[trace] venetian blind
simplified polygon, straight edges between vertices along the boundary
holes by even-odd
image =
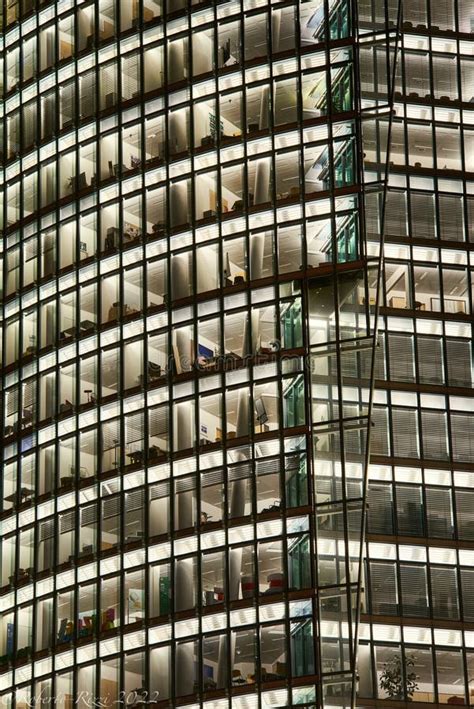
[[[392,615],[398,615],[398,599],[396,577],[396,565],[393,563],[388,563],[370,562],[370,568],[371,608],[373,614]]]
[[[388,338],[390,365],[390,379],[396,381],[404,381],[411,382],[415,380],[414,359],[414,340],[413,335],[398,333],[389,333]]]
[[[411,234],[413,238],[420,239],[433,239],[436,237],[435,230],[436,218],[435,220],[434,199],[432,194],[416,193],[411,193]]]
[[[451,414],[451,432],[452,454],[453,459],[457,462],[474,462],[474,416],[466,414]]]
[[[453,525],[452,494],[450,488],[437,488],[426,486],[425,492],[427,523],[427,532],[429,537],[448,538],[452,536]]]
[[[467,340],[446,339],[447,366],[448,382],[449,386],[457,386],[472,387],[472,371],[473,367],[471,342]]]
[[[458,531],[458,535],[461,540],[474,540],[474,517],[473,513],[474,507],[474,491],[464,490],[456,490],[455,496],[456,506],[456,518]]]
[[[429,411],[421,410],[422,437],[423,443],[423,454],[424,458],[445,460],[449,457],[448,440],[446,424],[447,424],[447,416],[445,412],[441,411]]]
[[[464,241],[464,229],[463,206],[462,197],[451,195],[440,195],[438,197],[440,233],[440,238],[445,239],[459,241]]]
[[[168,436],[168,406],[162,406],[149,410],[149,435],[164,438]]]
[[[370,483],[369,487],[368,496],[368,530],[370,533],[383,534],[393,534],[393,501],[391,484]]]
[[[443,363],[443,357],[442,342],[441,338],[418,336],[417,339],[418,370],[420,383],[437,384],[444,384]]]
[[[408,237],[408,225],[407,206],[406,193],[399,191],[389,190],[387,194],[386,216],[385,223],[385,232],[387,236]]]
[[[416,410],[401,408],[393,408],[391,413],[392,417],[393,453],[396,457],[415,458],[419,457],[418,431],[418,419]]]
[[[455,569],[444,567],[431,567],[430,571],[431,581],[432,610],[435,617],[454,620],[459,620],[458,587]]]
[[[138,442],[143,442],[144,434],[144,412],[133,414],[126,417],[125,426],[126,445]]]
[[[419,617],[427,617],[429,614],[427,595],[427,578],[426,567],[420,565],[408,564],[400,564],[400,581],[402,592],[402,608],[403,615]]]
[[[466,622],[474,622],[474,570],[461,569],[460,574],[463,604],[462,602],[463,620]]]
[[[414,535],[421,536],[424,532],[424,526],[423,511],[421,499],[421,488],[413,485],[396,485],[397,519],[398,533],[402,535]]]
[[[388,419],[386,407],[380,407],[374,406],[372,413],[372,419],[373,425],[371,433],[371,453],[379,455],[389,455],[388,426]]]

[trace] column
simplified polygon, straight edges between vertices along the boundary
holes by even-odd
[[[175,588],[175,610],[177,611],[194,608],[195,603],[194,594],[193,559],[186,559],[184,560],[180,560],[176,563]]]
[[[170,277],[171,293],[172,299],[176,299],[186,297],[190,294],[190,283],[189,262],[189,258],[188,254],[184,254],[180,255],[174,255],[171,259],[171,272]]]
[[[263,274],[264,251],[265,239],[265,234],[257,234],[250,237],[250,276],[252,280],[262,278]]]
[[[182,403],[177,406],[175,422],[176,426],[176,429],[174,433],[175,441],[175,450],[181,450],[191,448],[193,443],[193,418],[194,408],[188,403]]]
[[[266,158],[261,160],[257,161],[256,166],[254,188],[254,204],[258,204],[266,202],[269,200],[270,169],[270,158]]]

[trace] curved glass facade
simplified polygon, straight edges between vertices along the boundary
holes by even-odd
[[[67,709],[120,704],[220,708],[349,706],[356,683],[360,698],[468,703],[472,638],[462,621],[474,623],[471,507],[474,469],[471,332],[471,122],[470,2],[411,1],[401,21],[397,2],[333,0],[284,1],[107,0],[43,2],[4,0],[2,48],[2,383],[3,476],[0,497],[0,703],[21,709],[39,702]],[[402,686],[395,695],[384,688],[384,671],[397,666]]]

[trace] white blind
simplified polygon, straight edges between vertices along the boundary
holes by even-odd
[[[436,237],[435,232],[435,223],[434,196],[430,194],[418,193],[412,192],[410,196],[411,204],[411,234],[413,238],[420,239],[433,239]]]
[[[201,475],[201,488],[218,484],[223,484],[224,477],[223,470],[219,469],[220,470],[215,470],[206,472]]]
[[[96,76],[95,72],[87,72],[80,77],[80,112],[83,117],[90,116],[95,110],[95,98]]]
[[[31,380],[23,384],[23,407],[26,408],[26,407],[31,408],[34,404],[35,400],[36,382]]]
[[[448,338],[446,341],[447,363],[448,382],[450,386],[457,386],[472,387],[472,377],[473,361],[471,344],[469,340],[457,340]]]
[[[250,477],[252,474],[252,463],[243,463],[229,468],[228,475],[228,480],[229,482]]]
[[[279,458],[271,458],[273,459],[257,460],[255,464],[257,474],[262,475],[273,473],[278,473],[280,469],[280,462]]]
[[[474,507],[474,491],[464,490],[457,490],[455,494],[456,508],[456,518],[459,538],[465,540],[474,540],[474,517],[473,513]]]
[[[409,409],[399,409],[393,408],[391,413],[392,417],[393,454],[398,457],[416,458],[419,456],[418,433],[418,424],[417,411]]]
[[[431,567],[430,571],[431,579],[431,590],[433,615],[437,618],[441,618],[455,620],[459,620],[458,587],[456,573],[456,569],[444,567]]]
[[[143,442],[144,434],[144,414],[142,411],[141,413],[133,414],[126,417],[125,424],[125,429],[126,445],[138,442]]]
[[[371,433],[371,451],[373,454],[384,455],[389,455],[388,426],[388,421],[387,410],[383,407],[374,406],[372,414],[373,427]]]
[[[461,569],[460,573],[463,605],[463,620],[466,622],[474,622],[474,570]]]
[[[145,493],[143,489],[127,493],[126,492],[125,501],[125,511],[128,512],[139,510],[142,510],[144,507],[145,497]]]
[[[452,494],[450,488],[437,488],[426,486],[425,491],[427,525],[428,537],[450,538],[452,536],[453,522],[452,499]]]
[[[457,462],[474,462],[474,416],[466,414],[452,414],[451,419],[452,457]]]
[[[6,411],[8,417],[18,412],[19,402],[19,396],[18,387],[15,387],[7,392],[7,402]]]
[[[440,230],[440,238],[458,241],[464,241],[464,236],[463,202],[462,197],[451,195],[440,195],[438,197]]]
[[[375,367],[375,378],[385,380],[385,352],[386,350],[385,337],[384,333],[379,333],[376,350]],[[370,378],[371,358],[369,354],[370,351],[366,351],[366,355],[361,358],[361,378]]]
[[[75,527],[75,511],[70,511],[60,516],[60,534],[67,533],[73,531]]]
[[[175,481],[175,493],[180,493],[195,490],[196,488],[196,479],[193,477],[177,478]]]
[[[405,192],[389,190],[387,197],[385,228],[386,235],[391,236],[408,237],[407,201]]]
[[[421,383],[436,384],[444,384],[443,363],[443,357],[442,342],[441,338],[432,337],[418,336],[417,339],[418,361],[418,368],[419,378]]]
[[[424,530],[424,524],[421,491],[420,487],[412,485],[396,485],[397,519],[398,533],[404,535],[422,535]]]
[[[93,504],[88,506],[81,509],[80,514],[81,522],[81,526],[86,526],[91,525],[97,522],[98,517],[97,512],[97,505]]]
[[[120,442],[120,429],[119,420],[117,419],[110,422],[104,423],[102,426],[102,446],[104,451],[113,449],[119,446]]]
[[[102,504],[102,514],[104,519],[115,517],[119,514],[121,506],[121,500],[119,496],[109,499],[105,499]]]
[[[48,539],[52,539],[54,535],[54,522],[52,519],[40,524],[39,534],[39,538],[40,542]]]
[[[382,484],[370,483],[368,493],[368,529],[370,533],[387,534],[393,533],[393,503],[392,488],[390,483]]]
[[[421,416],[423,447],[423,454],[424,458],[446,460],[449,456],[447,430],[446,426],[447,422],[447,417],[445,412],[439,411],[427,411],[421,410]]]
[[[371,604],[372,613],[386,615],[398,615],[398,599],[396,577],[396,567],[394,563],[370,562],[370,572]]]
[[[157,407],[149,411],[149,435],[163,438],[168,435],[168,405],[165,406]]]
[[[427,588],[427,578],[426,567],[420,565],[408,564],[400,564],[400,581],[402,596],[402,611],[403,615],[419,617],[427,617],[429,614]]]
[[[415,93],[424,98],[428,94],[430,94],[430,82],[429,57],[427,53],[423,53],[418,54],[407,52],[404,57],[405,61],[405,68],[407,93],[411,94]]]
[[[449,0],[433,0],[430,4],[431,16],[431,27],[435,28],[436,27],[442,30],[455,30],[455,22],[454,9],[457,4],[452,2]]]
[[[390,379],[396,381],[404,381],[411,382],[415,380],[414,358],[413,335],[398,333],[390,333],[388,336],[390,368]]]
[[[150,489],[150,500],[160,499],[169,496],[170,492],[170,485],[169,480],[152,486]]]

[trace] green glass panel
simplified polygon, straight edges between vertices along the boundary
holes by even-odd
[[[287,507],[298,507],[308,504],[306,461],[303,455],[301,456],[298,467],[287,472],[286,488]]]
[[[302,676],[314,673],[314,654],[312,622],[309,620],[292,628],[291,640],[292,648],[292,670],[293,676]]]
[[[332,72],[331,94],[332,108],[332,112],[341,112],[351,110],[352,106],[352,96],[351,73],[350,67],[345,66],[344,69],[339,69]]]
[[[354,261],[357,257],[357,222],[354,216],[351,216],[339,230],[337,236],[338,262]]]
[[[166,614],[170,611],[169,604],[169,599],[170,585],[168,577],[161,577],[159,581],[159,593],[160,611],[160,615]]]
[[[334,174],[335,186],[338,187],[348,186],[354,182],[354,149],[352,141],[346,143],[343,148],[335,151],[334,166]]]
[[[337,2],[329,17],[329,25],[330,37],[332,40],[347,37],[349,33],[349,19],[347,2],[344,0]]]
[[[295,301],[287,308],[282,317],[282,323],[283,345],[285,349],[302,347],[303,343],[302,334],[302,326],[301,303],[299,299]]]
[[[305,420],[304,382],[302,377],[300,377],[291,384],[284,397],[284,426],[287,427],[304,425]]]
[[[289,543],[293,544],[289,549],[289,576],[290,574],[289,585],[292,590],[298,590],[303,588],[307,588],[311,586],[310,552],[309,538],[306,536]]]

